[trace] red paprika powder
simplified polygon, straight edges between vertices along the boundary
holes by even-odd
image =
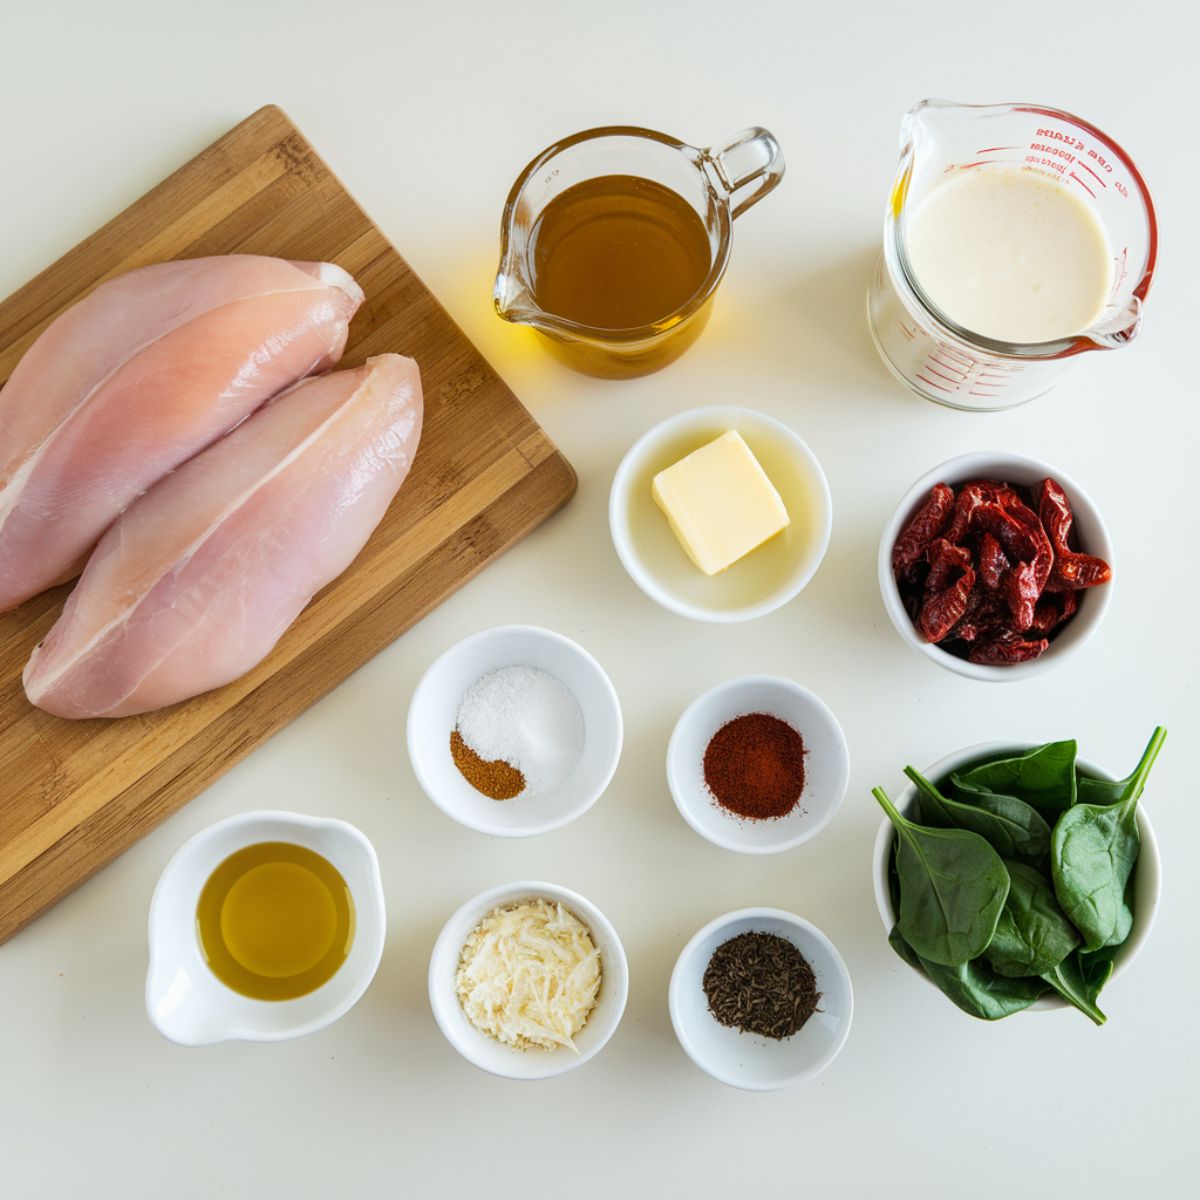
[[[734,718],[716,731],[706,748],[703,761],[703,774],[708,789],[719,804],[737,816],[750,819],[770,819],[787,815],[799,801],[804,785],[804,757],[806,752],[801,734],[784,721],[767,713],[751,713]]]

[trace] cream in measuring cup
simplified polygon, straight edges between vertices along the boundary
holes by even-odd
[[[1138,334],[1156,260],[1157,232],[1154,208],[1143,178],[1125,151],[1096,128],[1071,114],[1036,104],[970,105],[929,99],[912,108],[901,123],[901,159],[884,218],[883,249],[868,292],[869,328],[884,362],[901,382],[926,399],[966,410],[999,410],[1033,399],[1052,387],[1068,364],[1085,351],[1123,347]]]
[[[1046,342],[1084,332],[1102,316],[1113,281],[1113,254],[1100,221],[1083,200],[1056,181],[1018,168],[962,171],[932,190],[908,220],[907,253],[916,281],[932,303],[958,325],[993,339],[1015,343]]]

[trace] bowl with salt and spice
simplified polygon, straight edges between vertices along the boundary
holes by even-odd
[[[472,829],[499,836],[532,836],[563,826],[590,808],[609,784],[619,760],[624,732],[616,691],[599,663],[579,645],[555,632],[532,626],[501,626],[481,631],[449,647],[428,669],[412,695],[407,722],[408,752],[417,780],[430,799],[449,816]]]
[[[847,967],[831,941],[814,925],[793,913],[771,908],[748,908],[722,915],[700,929],[679,954],[669,985],[669,1012],[680,1045],[697,1066],[722,1083],[747,1090],[774,1091],[815,1076],[833,1061],[849,1036],[853,1013],[853,991]]]
[[[816,835],[832,818],[844,796],[849,776],[849,753],[845,737],[834,714],[816,695],[789,679],[771,676],[749,676],[732,679],[702,694],[678,719],[668,747],[666,767],[669,788],[681,816],[697,833],[718,846],[743,853],[764,854],[791,849]]]

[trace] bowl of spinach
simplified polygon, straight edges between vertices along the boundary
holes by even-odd
[[[1119,779],[1077,754],[1076,742],[981,744],[952,754],[922,772],[906,767],[908,784],[893,802],[881,787],[873,792],[885,815],[875,842],[873,867],[876,901],[892,950],[970,1016],[993,1021],[1020,1011],[1075,1008],[1099,1025],[1107,1019],[1098,1002],[1101,989],[1131,963],[1150,933],[1161,891],[1160,860],[1152,826],[1139,800],[1167,732],[1157,728],[1133,771]]]

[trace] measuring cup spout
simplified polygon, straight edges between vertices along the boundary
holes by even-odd
[[[534,302],[527,282],[515,272],[507,261],[503,259],[493,287],[493,302],[496,313],[503,319],[512,323],[538,325],[542,314]]]
[[[162,1035],[179,1045],[207,1045],[232,1036],[220,1014],[205,997],[199,994],[185,966],[156,958],[152,962],[146,988],[147,1009],[153,1023]]]

